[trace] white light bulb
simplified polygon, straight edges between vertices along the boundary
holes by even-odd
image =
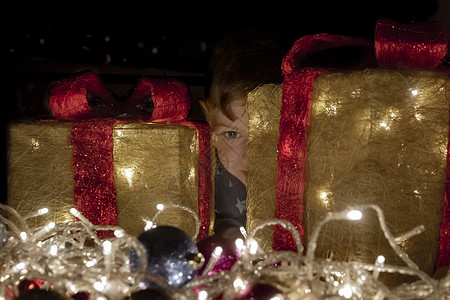
[[[38,214],[41,215],[48,213],[49,209],[48,211],[48,208],[42,208],[38,210]]]
[[[103,254],[106,255],[110,255],[112,252],[112,243],[109,241],[104,241],[102,245],[103,247]]]
[[[19,234],[21,239],[24,241],[26,240],[28,236],[26,232],[20,232],[20,234]]]
[[[233,287],[236,288],[240,288],[238,289],[244,290],[246,288],[246,284],[242,281],[242,279],[238,277],[238,278],[235,279],[233,283]]]
[[[377,263],[380,264],[384,264],[385,262],[385,257],[383,255],[379,255],[376,260]]]
[[[146,224],[144,228],[145,231],[149,230],[154,227],[154,225],[152,221],[146,221]]]
[[[198,295],[198,300],[207,300],[208,297],[208,293],[205,291],[203,290],[199,292]]]
[[[244,238],[247,238],[247,233],[245,228],[241,226],[240,229],[240,231]]]
[[[352,297],[353,293],[352,290],[352,286],[349,284],[345,284],[338,292],[340,296],[342,296],[348,299]]]
[[[214,257],[218,258],[223,252],[223,248],[219,246],[215,248],[213,252]]]
[[[161,204],[157,204],[156,207],[159,211],[165,210],[164,209],[164,205],[160,203]]]
[[[358,210],[351,210],[347,212],[347,218],[350,220],[360,220],[362,217],[362,212]]]
[[[249,249],[249,253],[252,255],[256,254],[258,249],[258,244],[255,240],[251,240]]]
[[[244,248],[244,241],[240,238],[239,238],[235,240],[235,244],[236,248],[239,252],[243,252],[242,251]]]

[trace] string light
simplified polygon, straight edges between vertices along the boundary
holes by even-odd
[[[206,272],[179,288],[162,284],[174,299],[196,299],[201,300],[214,299],[221,295],[223,299],[233,299],[243,290],[255,283],[268,282],[279,289],[281,293],[271,296],[270,300],[295,299],[333,299],[339,297],[346,299],[364,300],[401,299],[444,299],[450,296],[450,275],[438,280],[419,270],[417,266],[396,244],[424,231],[424,226],[419,226],[395,238],[390,232],[381,209],[374,205],[363,205],[336,212],[331,212],[318,222],[307,246],[306,255],[297,231],[292,224],[284,220],[272,219],[265,221],[249,233],[247,238],[235,240],[236,249],[241,253],[241,257],[230,270],[212,274]],[[12,236],[0,251],[0,258],[6,262],[0,274],[0,296],[5,300],[6,287],[11,291],[17,291],[17,286],[23,279],[32,278],[43,280],[47,288],[53,286],[60,293],[69,295],[84,292],[88,293],[92,299],[123,299],[123,296],[146,287],[142,283],[144,278],[155,280],[144,271],[147,263],[145,250],[140,242],[133,236],[128,235],[124,230],[115,226],[103,226],[90,224],[77,210],[72,209],[71,213],[77,217],[78,221],[57,224],[51,223],[41,227],[30,229],[28,235],[18,226],[27,237]],[[373,264],[357,262],[345,262],[319,259],[315,257],[314,252],[319,230],[326,224],[338,220],[353,222],[361,221],[365,210],[374,210],[377,214],[380,226],[386,238],[394,251],[406,264],[401,266],[388,265],[384,256],[380,254]],[[268,226],[281,226],[291,233],[298,247],[298,251],[277,251],[265,252],[257,243],[257,232]],[[416,282],[389,288],[378,279],[381,272],[398,273],[418,277]],[[223,253],[223,247],[215,247],[205,271],[212,267]],[[129,261],[132,248],[141,262],[140,267],[134,271],[130,270]],[[114,237],[102,240],[93,238],[94,232],[108,229],[114,233]],[[181,207],[177,205],[166,204],[164,209]],[[82,264],[74,264],[73,260],[80,260]],[[157,209],[156,215],[162,211]]]

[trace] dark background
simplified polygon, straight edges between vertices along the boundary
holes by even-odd
[[[250,26],[278,32],[290,45],[303,35],[324,32],[373,39],[376,21],[381,18],[389,18],[404,22],[419,22],[430,19],[440,20],[449,28],[450,5],[448,0],[414,0],[304,1],[300,0],[293,2],[239,2],[211,1],[204,3],[186,1],[181,4],[176,2],[124,1],[114,4],[98,1],[86,2],[82,1],[46,3],[41,1],[8,3],[4,1],[1,5],[0,66],[1,139],[0,156],[0,200],[5,203],[7,195],[7,167],[8,123],[15,120],[34,119],[50,116],[46,103],[46,93],[50,82],[67,77],[76,72],[90,69],[98,72],[117,94],[126,94],[140,76],[158,76],[177,77],[189,85],[193,95],[193,105],[190,118],[194,120],[204,120],[197,101],[202,99],[208,57],[216,42],[229,31]]]

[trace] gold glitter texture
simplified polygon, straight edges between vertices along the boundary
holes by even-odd
[[[250,166],[247,183],[247,230],[251,231],[262,222],[274,216],[276,193],[277,159],[277,148],[279,133],[280,112],[282,95],[282,85],[271,84],[267,84],[248,94],[247,105],[249,120],[249,142],[247,154]],[[272,249],[272,242],[273,228],[267,226],[267,230],[262,230],[257,237],[259,245],[266,249]]]
[[[322,76],[315,81],[310,124],[308,131],[307,180],[305,195],[305,226],[308,235],[318,220],[328,212],[341,210],[353,205],[366,204],[378,204],[384,212],[390,229],[397,237],[420,225],[425,225],[426,232],[399,244],[424,271],[431,274],[435,265],[438,251],[441,210],[446,179],[446,163],[449,121],[448,110],[448,80],[445,74],[423,71],[398,71],[378,69],[348,73],[336,73]],[[316,255],[338,260],[374,263],[378,255],[386,257],[386,264],[401,264],[401,260],[395,255],[382,234],[376,216],[364,211],[362,220],[353,222],[336,222],[326,226],[320,235]],[[390,278],[390,284],[396,284],[395,279]]]

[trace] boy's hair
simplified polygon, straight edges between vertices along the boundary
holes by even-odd
[[[218,42],[215,47],[210,58],[207,77],[211,83],[206,85],[205,93],[206,99],[206,106],[214,108],[219,108],[229,119],[235,120],[228,108],[230,102],[240,99],[246,99],[247,94],[262,84],[273,83],[281,83],[283,79],[281,67],[282,60],[288,49],[286,43],[281,36],[272,32],[251,28],[244,29],[231,32]]]

